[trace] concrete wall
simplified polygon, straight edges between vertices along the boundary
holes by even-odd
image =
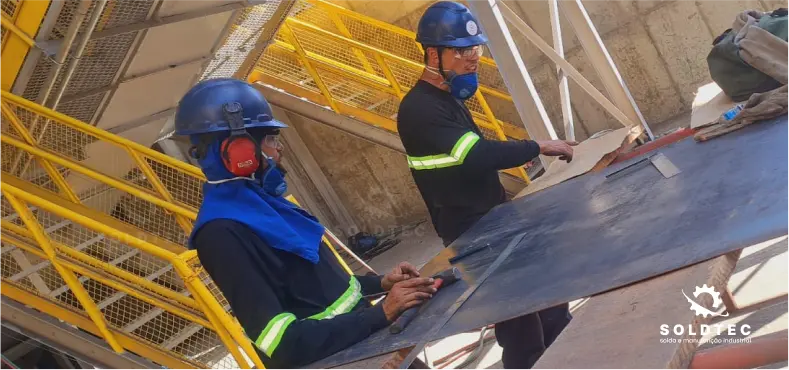
[[[771,10],[786,5],[785,1],[774,0],[706,1],[588,1],[582,1],[648,123],[654,126],[688,110],[698,87],[711,81],[706,64],[706,56],[710,49],[712,40],[730,26],[735,15],[745,9]],[[515,30],[511,28],[523,58],[559,135],[563,133],[555,66]],[[352,1],[335,1],[340,5],[369,16],[414,31],[423,11],[433,1],[413,0],[379,1]],[[581,140],[602,129],[619,127],[618,123],[572,81],[570,86],[577,137]],[[507,0],[506,4],[514,10],[550,44],[552,39],[547,1]],[[571,25],[560,15],[566,59],[598,88],[603,90],[596,74],[573,32]],[[510,110],[501,117],[520,123]]]
[[[392,228],[429,218],[424,204],[414,183],[403,154],[366,141],[315,121],[290,113],[288,117],[292,126],[289,130],[296,130],[340,199],[361,231],[377,233],[386,231]],[[331,212],[325,204],[321,204],[321,196],[307,177],[306,173],[296,168],[289,168],[289,182],[300,181],[308,194],[302,194],[301,197],[311,197],[316,200],[317,209],[309,211],[326,215],[321,221],[336,232],[347,236],[355,231],[339,230],[334,226],[338,223],[330,216]]]

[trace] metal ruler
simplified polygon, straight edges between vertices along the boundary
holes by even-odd
[[[427,344],[451,318],[462,305],[474,292],[502,263],[509,256],[512,251],[519,243],[525,237],[526,233],[522,233],[513,237],[508,245],[494,261],[477,280],[474,284],[465,290],[464,292],[436,323],[420,340],[412,349],[400,365],[401,369],[407,369]]]

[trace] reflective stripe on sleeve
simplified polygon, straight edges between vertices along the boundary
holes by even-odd
[[[317,314],[310,316],[309,319],[319,320],[330,319],[338,315],[350,312],[356,305],[362,297],[360,284],[354,276],[351,276],[347,290],[332,304],[323,311]]]
[[[417,157],[407,156],[409,167],[416,170],[435,169],[461,165],[470,151],[480,138],[475,132],[468,132],[459,138],[449,155],[441,154],[429,156]]]
[[[297,318],[293,314],[285,312],[276,316],[270,320],[265,328],[258,337],[255,343],[261,351],[263,351],[270,358],[278,346],[284,333],[287,328]]]

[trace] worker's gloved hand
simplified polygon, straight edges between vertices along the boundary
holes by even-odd
[[[384,291],[389,291],[396,283],[410,279],[410,278],[419,277],[420,275],[416,268],[408,262],[400,262],[391,272],[385,275],[381,280],[381,286]]]
[[[388,293],[383,303],[383,310],[388,321],[392,322],[407,309],[418,305],[431,298],[437,289],[433,287],[434,278],[426,278],[418,277],[402,281],[395,284]]]
[[[560,160],[563,160],[567,162],[571,162],[573,155],[573,146],[579,145],[576,141],[562,140],[546,140],[544,141],[536,141],[540,148],[540,154],[548,156],[558,156]]]

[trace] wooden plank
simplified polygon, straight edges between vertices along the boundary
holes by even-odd
[[[594,296],[574,313],[574,318],[536,364],[534,368],[687,368],[698,344],[687,341],[676,343],[661,343],[662,338],[692,339],[701,337],[688,335],[670,337],[661,335],[659,328],[662,324],[692,326],[698,334],[700,325],[710,322],[711,317],[706,319],[694,314],[682,292],[693,292],[696,286],[706,285],[715,287],[717,292],[723,292],[734,268],[740,252],[736,251],[719,257],[636,284]],[[706,299],[705,306],[710,307],[711,297],[705,294],[699,297],[700,303]]]

